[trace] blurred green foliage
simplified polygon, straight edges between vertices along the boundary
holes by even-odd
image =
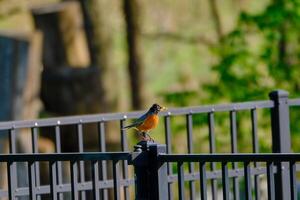
[[[210,97],[218,99],[223,98],[232,101],[243,101],[251,99],[265,99],[270,91],[276,88],[284,89],[290,92],[291,96],[299,96],[300,88],[299,70],[300,54],[299,43],[300,9],[300,5],[299,1],[294,1],[276,0],[271,3],[262,13],[254,15],[245,13],[241,13],[237,27],[230,33],[224,37],[216,51],[221,61],[213,68],[220,77],[215,84],[207,85],[207,90],[211,93]],[[293,146],[295,151],[299,151],[299,144],[294,141],[299,141],[300,137],[300,129],[297,125],[297,120],[300,117],[295,112],[291,112],[291,127]],[[253,37],[258,41],[253,47]],[[267,111],[263,116],[270,115]],[[263,130],[270,132],[269,128]],[[262,140],[262,147],[264,145]]]
[[[198,93],[188,92],[189,95],[182,95],[186,92],[167,94],[165,96],[165,101],[180,106],[189,105],[190,99],[195,98],[207,103],[230,102],[240,102],[244,101],[268,99],[268,93],[277,88],[285,89],[291,93],[290,97],[299,97],[300,91],[300,72],[299,68],[300,56],[300,50],[299,46],[300,36],[300,2],[295,0],[276,0],[270,2],[266,9],[259,13],[253,14],[245,12],[240,13],[236,27],[231,31],[222,37],[221,41],[211,49],[212,53],[216,55],[218,62],[213,66],[213,70],[217,78],[213,81],[207,84],[202,85],[201,89],[205,91],[205,96]],[[237,118],[239,150],[243,152],[251,151],[250,145],[251,137],[250,112],[239,112]],[[270,151],[271,146],[270,114],[269,110],[262,110],[258,112],[260,151],[265,152]],[[230,129],[229,124],[229,114],[222,113],[220,117],[216,118],[217,147],[230,146],[229,133]],[[291,108],[291,119],[292,145],[294,151],[300,151],[300,128],[297,124],[299,117],[299,109]],[[194,125],[200,129],[207,123],[204,117],[194,119]],[[182,130],[182,125],[178,124],[175,129]],[[221,152],[225,149],[220,148]]]
[[[275,88],[281,88],[287,90],[294,96],[299,95],[300,87],[299,72],[298,67],[300,59],[299,55],[300,51],[299,46],[300,5],[298,1],[280,1],[278,0],[271,3],[262,13],[255,15],[245,13],[241,13],[237,27],[234,30],[224,37],[219,46],[215,50],[220,60],[218,64],[214,66],[214,70],[218,73],[219,77],[216,83],[206,86],[210,93],[215,92],[211,96],[216,99],[223,98],[234,101],[242,101],[252,99],[264,99],[267,95],[269,91]],[[259,41],[253,46],[253,40]]]

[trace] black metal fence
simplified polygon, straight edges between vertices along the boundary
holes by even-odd
[[[8,190],[0,188],[0,198],[7,198],[14,199],[29,195],[31,199],[43,199],[43,194],[50,194],[52,199],[65,199],[64,193],[71,192],[72,199],[87,199],[86,192],[92,191],[93,199],[109,199],[108,190],[113,187],[114,199],[128,199],[132,198],[130,187],[134,185],[136,199],[174,199],[178,195],[172,190],[175,190],[174,184],[178,184],[179,200],[187,196],[191,199],[199,199],[196,186],[200,184],[200,192],[202,199],[207,199],[206,190],[209,182],[212,199],[218,199],[218,180],[222,178],[223,198],[227,200],[232,192],[232,199],[240,199],[240,177],[245,175],[246,191],[246,198],[251,200],[252,196],[256,199],[261,199],[259,175],[267,174],[269,199],[296,199],[296,167],[296,163],[299,159],[299,154],[290,154],[291,148],[289,112],[289,108],[293,106],[300,106],[300,99],[288,99],[288,93],[280,90],[270,93],[270,100],[228,104],[170,109],[166,112],[160,113],[164,120],[165,136],[165,146],[143,143],[136,147],[136,152],[128,153],[128,146],[126,132],[123,128],[126,120],[139,117],[143,112],[119,113],[80,116],[24,121],[0,122],[0,134],[7,132],[9,143],[9,154],[0,155],[0,163],[7,163]],[[228,112],[230,120],[231,155],[216,155],[215,112]],[[281,154],[258,154],[258,124],[257,113],[259,109],[271,109],[272,145],[272,152]],[[209,155],[193,155],[193,117],[197,114],[207,115],[209,139]],[[251,115],[252,148],[254,154],[238,154],[237,123],[237,113],[241,111],[249,111]],[[188,154],[180,156],[172,154],[171,120],[173,116],[186,116],[187,150]],[[121,152],[112,153],[106,152],[105,138],[106,134],[105,125],[111,121],[120,121]],[[69,125],[76,125],[76,136],[78,143],[78,153],[61,153],[61,127]],[[92,123],[97,124],[98,128],[99,153],[89,153],[84,151],[83,138],[84,134],[83,125]],[[39,154],[38,149],[40,127],[52,127],[55,135],[55,152],[51,154]],[[16,139],[19,129],[31,129],[32,153],[28,155],[16,153]],[[28,186],[19,186],[17,175],[17,162],[25,162],[28,169]],[[50,181],[49,185],[40,185],[40,161],[46,161],[49,165]],[[62,161],[69,161],[71,177],[70,183],[63,182]],[[86,166],[84,162],[91,162],[92,179],[90,182],[85,176]],[[109,178],[107,161],[112,162],[113,170],[113,177]],[[129,173],[128,162],[134,166],[135,172],[135,178]],[[188,183],[188,190],[184,192],[184,182]],[[229,186],[229,176],[232,180],[232,191]],[[252,186],[250,177],[253,177],[254,188],[252,193]],[[171,162],[178,162],[176,170]],[[233,163],[232,169],[228,169],[228,163]],[[187,163],[187,171],[184,170],[183,163]],[[195,167],[195,162],[200,163],[199,168]],[[118,162],[123,162],[119,170]],[[244,166],[240,168],[239,164],[243,162]],[[221,169],[217,166],[221,162]],[[178,175],[174,173],[177,169]]]
[[[79,199],[79,191],[92,190],[93,199],[100,199],[100,188],[104,189],[109,187],[113,187],[115,199],[120,199],[120,192],[121,178],[119,172],[119,165],[120,161],[128,160],[130,156],[130,153],[120,152],[118,153],[71,153],[49,154],[22,154],[0,155],[0,162],[4,162],[7,163],[8,184],[8,195],[9,199],[16,199],[16,196],[21,196],[26,195],[32,200],[36,200],[39,195],[46,194],[50,194],[52,199],[59,199],[59,194],[67,191],[71,191],[71,199]],[[16,182],[13,178],[14,176],[15,164],[18,162],[26,162],[28,167],[28,176],[29,184],[28,188],[16,188]],[[43,161],[48,162],[49,168],[50,184],[42,187],[36,185],[36,163]],[[110,160],[113,162],[113,183],[107,183],[104,181],[99,181],[99,162]],[[58,185],[57,181],[59,177],[57,172],[57,168],[59,161],[68,161],[70,164],[71,179],[69,184]],[[92,181],[78,183],[78,168],[80,161],[87,161],[91,162]]]
[[[212,175],[208,176],[206,169],[206,163],[216,162],[220,162],[222,167],[221,171],[222,175],[222,180],[223,200],[230,200],[230,190],[229,177],[235,178],[240,176],[244,176],[245,188],[245,193],[244,198],[248,200],[253,199],[252,181],[252,177],[261,174],[267,173],[267,183],[268,199],[291,199],[296,200],[297,198],[296,162],[300,162],[300,154],[276,153],[271,154],[213,154],[215,155],[207,154],[173,155],[159,155],[157,159],[161,162],[176,162],[178,171],[178,183],[179,199],[185,199],[184,190],[184,181],[190,178],[185,178],[183,164],[185,162],[195,162],[199,163],[199,172],[191,180],[200,180],[201,199],[207,199],[207,180],[212,178]],[[275,189],[277,185],[283,186],[274,177],[278,176],[283,169],[278,168],[278,164],[281,164],[286,161],[289,166],[289,175],[290,177],[288,181],[283,183],[284,184],[290,185],[284,196],[279,193],[281,193]],[[230,171],[229,170],[228,164],[232,162],[235,163],[239,162],[243,163],[244,170]],[[256,162],[262,162],[266,164],[266,167],[258,169],[251,168],[251,164]]]
[[[253,190],[252,178],[256,176],[266,175],[267,183],[267,197],[269,200],[282,199],[288,199],[297,200],[297,176],[296,178],[297,165],[300,161],[300,153],[270,153],[252,154],[248,153],[240,154],[241,153],[230,154],[165,154],[165,145],[160,145],[148,143],[143,143],[133,157],[133,162],[135,169],[137,185],[136,184],[137,191],[136,195],[137,199],[169,199],[167,188],[168,184],[177,181],[178,187],[178,199],[200,199],[204,200],[209,199],[207,195],[207,184],[209,180],[221,179],[222,191],[222,199],[227,200],[235,198],[231,193],[229,180],[244,177],[244,184],[245,192],[237,197],[237,199],[247,199],[245,200],[257,199],[257,190]],[[200,182],[199,187],[200,195],[198,196],[186,198],[185,181]],[[167,176],[167,163],[177,163],[177,174],[172,176]],[[189,173],[185,173],[184,163],[191,164],[197,163],[199,167],[197,172]],[[221,163],[221,170],[207,170],[207,165],[212,163]],[[229,163],[235,164],[240,163],[243,167],[229,169]],[[286,170],[288,173],[288,179],[280,179],[282,175]],[[262,165],[259,167],[251,167],[251,165],[258,162]],[[287,169],[279,167],[284,164],[288,165]],[[282,191],[286,188],[289,191]],[[283,187],[284,184],[289,186]]]

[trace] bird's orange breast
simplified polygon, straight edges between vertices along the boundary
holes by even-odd
[[[151,115],[147,117],[143,123],[139,126],[136,128],[140,131],[148,131],[154,128],[158,125],[159,118],[158,116],[154,114],[155,115]]]

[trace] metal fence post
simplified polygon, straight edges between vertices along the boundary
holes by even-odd
[[[271,110],[271,115],[272,137],[272,149],[273,153],[289,153],[291,150],[290,126],[289,113],[288,96],[288,92],[283,90],[274,90],[269,95],[270,99],[274,102],[274,106]],[[274,164],[277,166],[277,172],[275,175],[275,198],[279,200],[290,200],[290,187],[289,168],[289,164],[286,162],[279,162]]]
[[[168,199],[168,182],[167,167],[167,163],[162,163],[158,161],[158,153],[166,153],[166,145],[163,145],[150,142],[143,141],[138,143],[135,147],[135,151],[132,158],[132,164],[134,165],[135,177],[136,196],[135,199],[138,200],[147,200]]]

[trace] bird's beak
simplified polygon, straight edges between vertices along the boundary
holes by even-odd
[[[163,107],[163,105],[160,110],[161,111],[167,110],[167,107]]]

